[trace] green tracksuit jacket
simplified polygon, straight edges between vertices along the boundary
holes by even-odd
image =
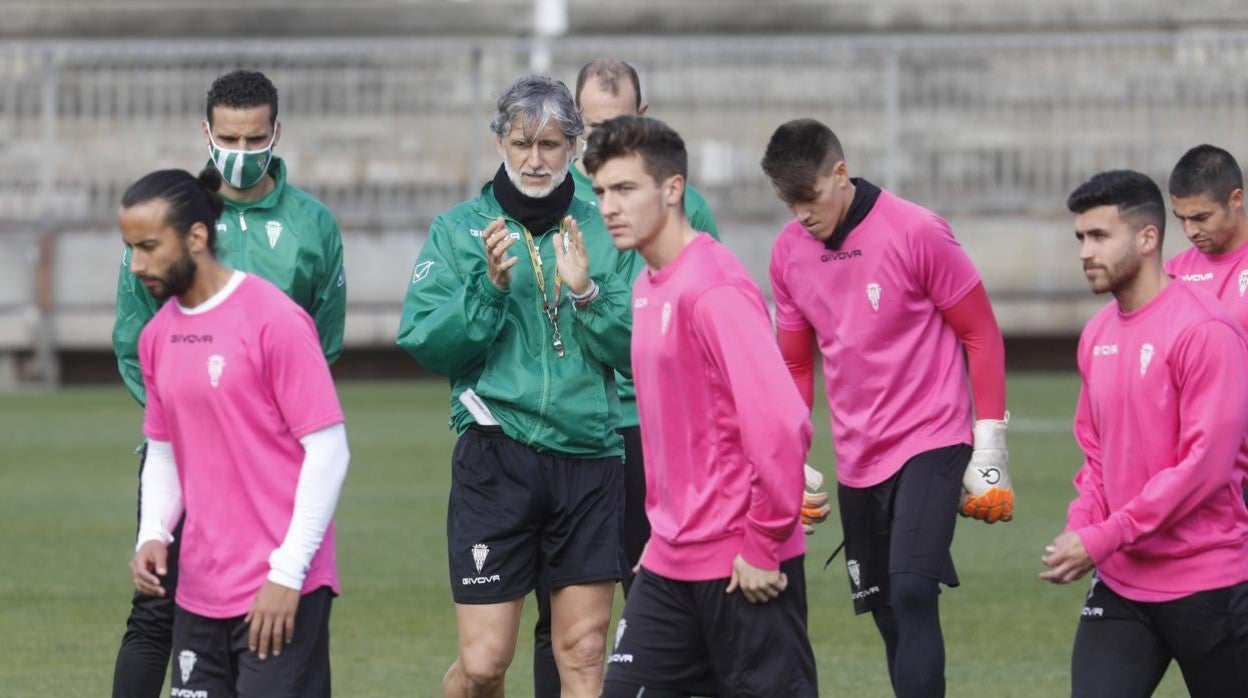
[[[693,186],[687,186],[685,193],[685,212],[694,230],[706,232],[716,239],[720,239],[718,228],[707,201]],[[639,424],[634,385],[631,379],[619,373],[616,378],[620,401],[621,419],[621,427],[635,427]],[[575,166],[569,169],[575,184],[575,198],[597,207],[597,198],[592,189],[592,181]],[[632,284],[645,267],[645,261],[635,249],[621,253],[628,260],[628,271],[626,277],[631,294]]]
[[[553,328],[543,309],[536,277],[521,225],[506,215],[493,194],[493,183],[485,185],[478,197],[458,205],[434,219],[408,285],[396,343],[426,368],[451,379],[451,427],[462,434],[474,420],[457,398],[470,387],[482,398],[508,436],[537,450],[571,458],[599,458],[623,454],[614,368],[628,372],[631,328],[630,287],[626,284],[627,258],[619,255],[594,208],[574,198],[568,210],[582,231],[589,256],[590,274],[601,290],[598,297],[582,309],[575,309],[565,286],[560,295],[558,323],[567,354],[559,359],[552,348]],[[502,215],[515,240],[509,252],[520,260],[511,270],[511,285],[504,293],[489,281],[482,230]],[[547,297],[553,298],[555,259],[554,242],[559,236],[557,227],[544,231],[530,231],[540,252]]]
[[[216,225],[217,258],[226,266],[260,276],[275,284],[307,311],[314,320],[326,358],[332,363],[341,354],[346,308],[346,288],[341,235],[333,216],[321,202],[286,181],[286,169],[281,158],[274,158],[269,171],[276,181],[275,189],[258,202],[236,202],[226,198],[224,210]],[[129,250],[123,256],[118,284],[115,322],[112,338],[120,372],[132,396],[141,404],[145,404],[145,392],[137,354],[138,339],[142,329],[161,305],[129,271]]]

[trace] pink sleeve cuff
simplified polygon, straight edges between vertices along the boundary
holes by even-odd
[[[751,526],[747,526],[740,554],[745,561],[755,567],[765,570],[779,570],[779,549],[782,541],[777,541],[756,530]]]
[[[1119,548],[1119,543],[1113,540],[1116,526],[1111,518],[1099,524],[1088,526],[1075,531],[1080,538],[1090,558],[1095,565],[1099,565]]]

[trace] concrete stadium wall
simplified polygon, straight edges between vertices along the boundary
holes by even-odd
[[[668,33],[840,33],[883,32],[1135,30],[1248,23],[1248,6],[1236,0],[1193,0],[1183,3],[1131,0],[816,0],[638,0],[622,3],[611,0],[566,0],[568,28],[571,34]],[[241,5],[178,0],[6,0],[0,38],[221,36],[225,37],[392,36],[522,36],[531,33],[534,0],[270,0],[250,0]]]
[[[45,323],[57,347],[67,350],[108,350],[122,247],[116,232],[103,230],[71,230],[53,234],[49,260],[39,260],[39,235],[31,233],[0,235],[0,352],[33,351]],[[1089,296],[1079,268],[1069,220],[1042,221],[1029,218],[955,219],[951,221],[960,240],[981,271],[1005,333],[1020,336],[1073,334],[1104,300]],[[345,232],[344,237],[349,299],[345,343],[353,347],[377,347],[392,344],[414,259],[425,239],[424,232]],[[765,292],[770,293],[767,270],[771,242],[783,220],[766,223],[721,222],[725,243],[742,259]],[[38,284],[40,265],[45,263],[51,283],[49,299],[39,299]]]
[[[681,131],[690,149],[690,180],[708,197],[729,243],[763,283],[768,247],[783,212],[757,166],[770,131],[784,119],[811,115],[832,124],[845,143],[851,170],[947,216],[982,272],[1008,337],[1070,337],[1102,301],[1088,296],[1077,268],[1063,199],[1072,188],[1096,170],[1125,167],[1142,170],[1162,183],[1178,155],[1197,142],[1214,142],[1241,156],[1248,151],[1248,82],[1241,78],[1248,55],[1248,32],[1186,29],[1172,32],[1055,35],[697,36],[578,38],[557,41],[551,71],[569,81],[584,61],[603,54],[635,60],[652,113]],[[529,68],[530,43],[514,39],[453,37],[416,40],[303,39],[231,41],[14,41],[0,43],[0,385],[18,372],[15,351],[40,375],[55,375],[56,352],[107,352],[119,247],[112,228],[120,193],[136,176],[159,167],[199,167],[207,155],[198,130],[206,87],[216,75],[241,65],[267,71],[281,88],[284,135],[278,151],[289,163],[292,181],[328,203],[345,230],[350,281],[349,347],[389,347],[407,277],[430,217],[477,190],[498,165],[486,126],[497,91]]]

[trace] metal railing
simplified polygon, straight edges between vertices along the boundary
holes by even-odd
[[[1049,233],[1070,189],[1099,169],[1126,167],[1147,171],[1161,183],[1183,150],[1208,141],[1248,158],[1248,32],[1179,32],[1120,34],[803,37],[780,36],[575,38],[554,41],[547,55],[554,74],[572,85],[578,67],[595,56],[619,56],[637,65],[650,112],[680,130],[690,149],[691,180],[707,197],[736,251],[757,267],[766,255],[765,231],[785,214],[757,166],[768,136],[780,122],[803,115],[823,119],[842,137],[851,170],[962,223],[980,216],[1015,222],[1000,228],[992,223],[960,238],[994,280],[994,302],[1010,304],[1014,329],[1053,333],[1076,331],[1084,313],[1070,295],[1071,265]],[[390,257],[401,256],[432,216],[476,191],[498,164],[487,125],[497,94],[532,64],[533,44],[516,39],[285,39],[266,41],[10,41],[0,45],[0,253],[8,271],[0,276],[0,390],[15,372],[12,351],[35,352],[33,374],[55,383],[58,347],[105,347],[116,268],[112,260],[116,206],[125,185],[159,167],[198,168],[208,156],[199,131],[206,90],[215,76],[240,66],[266,71],[279,87],[284,132],[278,151],[287,160],[293,181],[327,203],[355,242],[377,235]],[[352,317],[386,315],[388,286],[357,285]],[[378,273],[378,260],[348,253],[354,273],[402,280],[403,273]],[[365,343],[390,332],[388,319],[383,332],[364,326]]]
[[[770,131],[785,119],[809,115],[830,123],[844,142],[851,169],[947,215],[1054,212],[1074,185],[1099,168],[1132,167],[1163,178],[1181,151],[1199,142],[1214,142],[1238,153],[1248,153],[1248,32],[1183,32],[1123,34],[913,36],[578,38],[553,43],[553,73],[571,84],[581,63],[600,54],[624,57],[638,66],[651,112],[682,132],[691,150],[691,177],[724,219],[775,216],[777,205],[756,164]],[[7,42],[0,50],[0,220],[28,223],[111,221],[121,189],[138,175],[160,166],[198,167],[206,157],[199,130],[205,90],[216,75],[239,66],[264,70],[279,87],[285,135],[277,151],[289,160],[293,180],[327,202],[348,228],[409,230],[476,189],[497,165],[486,126],[497,93],[528,67],[531,43],[513,39],[285,40],[264,41],[119,41]]]

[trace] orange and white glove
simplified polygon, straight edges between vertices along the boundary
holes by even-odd
[[[805,464],[805,489],[801,511],[801,520],[805,534],[810,535],[814,533],[814,525],[822,522],[828,518],[830,511],[829,496],[828,492],[818,492],[823,484],[823,475],[817,470]]]
[[[979,420],[974,423],[972,456],[963,476],[964,490],[959,513],[964,516],[982,520],[988,523],[1012,520],[1015,498],[1008,470],[1008,452],[1006,444],[1006,433],[1009,416],[1007,412],[1004,420]]]

